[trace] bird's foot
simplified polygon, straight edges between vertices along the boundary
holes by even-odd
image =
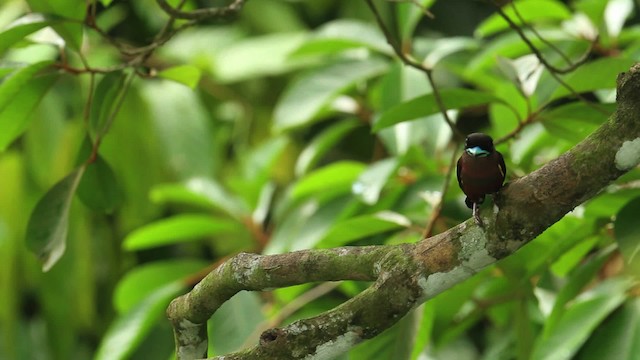
[[[478,204],[474,202],[473,205],[473,217],[475,222],[479,227],[483,228],[484,226],[481,218],[479,214],[479,208]]]

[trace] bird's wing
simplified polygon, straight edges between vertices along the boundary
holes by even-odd
[[[503,177],[503,180],[506,176],[507,170],[505,162],[503,157],[501,153],[497,151],[496,151],[498,158],[498,166],[501,173]]]
[[[462,188],[461,168],[462,166],[461,162],[462,160],[462,155],[458,160],[457,162],[456,173],[459,186]]]

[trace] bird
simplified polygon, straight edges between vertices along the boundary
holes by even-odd
[[[465,140],[464,152],[458,160],[456,169],[458,184],[466,196],[465,203],[472,210],[474,219],[477,225],[484,226],[478,212],[480,204],[482,204],[487,194],[495,194],[501,189],[506,176],[506,167],[503,156],[500,152],[496,151],[491,137],[483,133],[472,133],[467,136]]]

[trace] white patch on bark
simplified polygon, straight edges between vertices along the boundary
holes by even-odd
[[[177,359],[188,359],[199,358],[204,352],[205,354],[208,345],[207,340],[200,337],[199,332],[200,325],[192,322],[186,319],[182,319],[180,322],[180,330],[178,334],[180,344],[190,344],[188,345],[180,345],[178,349]]]
[[[640,163],[640,138],[636,138],[635,140],[631,141],[625,141],[617,152],[615,158],[615,164],[617,169],[622,171],[626,171],[636,166]]]
[[[348,331],[348,332],[338,337],[334,340],[329,341],[321,345],[316,348],[315,354],[309,355],[304,358],[306,360],[329,360],[333,359],[347,351],[360,341],[360,337],[356,331]]]
[[[462,247],[457,257],[462,263],[448,272],[440,272],[431,274],[418,280],[418,285],[423,289],[423,297],[426,299],[433,297],[441,292],[450,288],[468,278],[488,265],[493,263],[497,260],[490,255],[486,247],[487,243],[487,239],[483,230],[478,227],[470,227],[461,235],[460,240]]]
[[[247,279],[251,279],[256,270],[259,268],[260,262],[260,256],[253,254],[238,254],[243,257],[243,258],[233,275],[236,282],[240,284],[244,284]]]

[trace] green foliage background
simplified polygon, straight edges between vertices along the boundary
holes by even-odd
[[[171,327],[164,317],[165,306],[226,258],[243,250],[271,254],[301,249],[417,241],[440,199],[456,148],[424,74],[399,62],[364,1],[316,0],[300,1],[250,0],[235,20],[203,22],[178,32],[168,43],[159,46],[141,67],[122,51],[150,44],[168,19],[154,1],[7,0],[0,4],[0,236],[0,359],[171,358],[173,346]],[[589,202],[582,205],[520,251],[425,304],[382,335],[351,350],[343,359],[637,359],[640,352],[640,302],[637,282],[639,245],[640,173],[637,167]],[[531,51],[488,2],[419,0],[415,2],[376,2],[387,24],[415,58],[431,67],[445,103],[462,132],[484,131],[503,141],[498,147],[507,160],[510,178],[523,176],[558,156],[596,129],[615,108],[615,77],[640,59],[638,3],[631,0],[517,0],[523,30],[550,63],[560,68],[568,66],[559,51],[575,63],[586,56],[586,62],[561,78],[584,99],[578,99],[537,62]],[[368,284],[345,282],[321,288],[321,298],[307,292],[317,283],[259,294],[242,292],[223,306],[210,321],[211,354],[223,354],[255,343],[262,328],[324,312],[364,289]],[[433,231],[442,232],[471,216],[452,178]],[[217,5],[225,2],[186,1],[184,9]],[[97,32],[85,19],[95,8]],[[417,3],[430,9],[436,19],[427,18]],[[505,11],[520,23],[512,6]]]

